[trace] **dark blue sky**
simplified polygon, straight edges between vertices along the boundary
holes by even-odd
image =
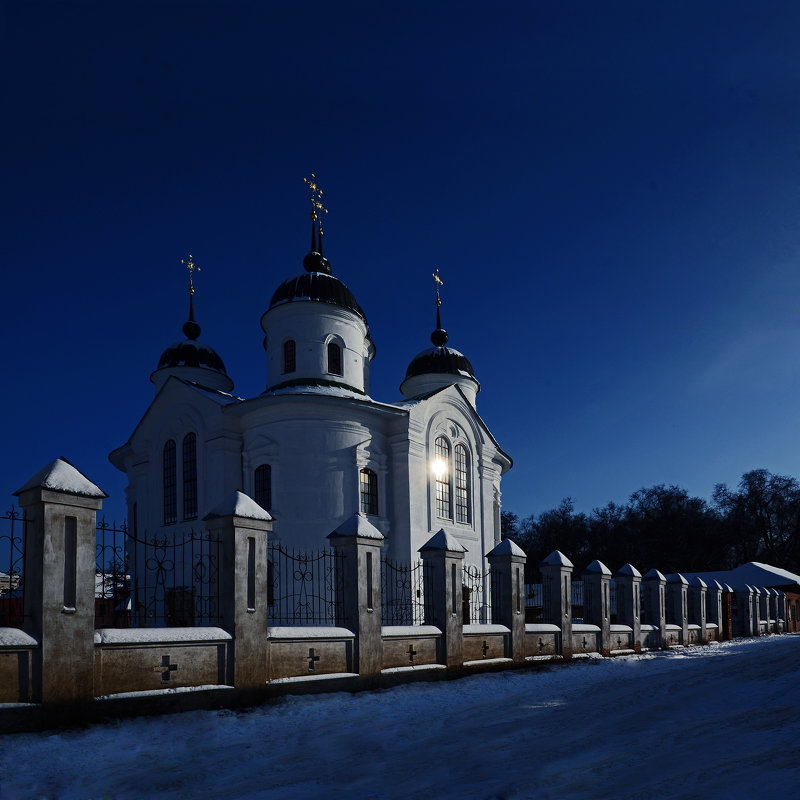
[[[766,2],[552,2],[496,3],[36,2],[0,2],[4,168],[0,232],[4,302],[0,322],[5,358],[0,496],[9,494],[52,458],[63,454],[111,494],[109,515],[123,517],[124,479],[107,461],[108,451],[125,442],[154,394],[148,376],[186,318],[186,274],[179,261],[191,251],[202,270],[196,279],[197,318],[244,397],[264,390],[265,364],[259,320],[277,284],[299,270],[308,245],[308,196],[301,178],[315,171],[327,201],[326,254],[366,311],[378,350],[372,369],[374,398],[395,400],[409,360],[427,345],[434,318],[432,271],[438,266],[445,282],[442,312],[452,345],[468,355],[483,386],[477,408],[516,464],[504,481],[504,506],[522,515],[552,507],[569,494],[584,511],[655,483],[676,483],[701,496],[755,467],[800,474],[800,4]]]

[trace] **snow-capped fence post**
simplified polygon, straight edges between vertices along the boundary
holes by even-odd
[[[40,471],[15,493],[28,521],[24,558],[24,621],[40,644],[34,663],[33,698],[49,707],[67,707],[92,701],[94,689],[94,659],[96,515],[107,495],[64,459],[59,458]]]
[[[559,551],[555,549],[539,566],[543,579],[543,593],[549,588],[551,619],[545,621],[559,626],[561,633],[561,654],[564,659],[570,659],[572,655],[572,620],[571,597],[571,577],[573,565],[569,559]]]
[[[327,537],[332,546],[343,557],[336,562],[344,570],[340,584],[343,588],[342,623],[355,633],[354,657],[356,670],[361,677],[378,676],[382,668],[382,622],[381,547],[385,537],[359,512],[348,519]]]
[[[735,632],[744,637],[750,637],[754,635],[753,626],[753,590],[749,585],[745,585],[745,589],[736,589],[735,594],[737,605],[738,630]]]
[[[431,623],[441,630],[443,638],[442,648],[439,654],[439,662],[445,664],[448,669],[460,669],[463,663],[462,577],[464,554],[467,549],[443,529],[439,529],[419,550],[425,566],[425,593],[431,600]]]
[[[666,614],[665,593],[666,577],[656,569],[652,568],[643,578],[643,589],[645,596],[645,605],[648,617],[648,623],[658,628],[658,647],[663,648],[667,647],[666,628]]]
[[[699,627],[697,644],[706,644],[708,640],[706,624],[707,616],[707,584],[699,576],[695,576],[690,580],[688,588],[688,595],[689,603],[688,612],[689,622]]]
[[[667,623],[680,627],[680,643],[684,646],[688,645],[688,623],[687,590],[688,583],[685,577],[678,572],[667,576]]]
[[[721,636],[724,640],[732,640],[734,636],[733,613],[733,603],[735,594],[733,588],[727,584],[722,585],[721,604],[722,613],[720,630]]]
[[[503,539],[487,556],[492,574],[492,600],[493,622],[504,625],[510,629],[510,656],[515,662],[524,663],[525,609],[524,570],[526,559],[524,551],[510,539]]]
[[[776,624],[777,632],[782,633],[786,631],[786,595],[784,591],[780,590],[776,590],[777,594],[776,599]]]
[[[767,612],[766,616],[767,620],[767,633],[777,633],[777,618],[778,620],[776,597],[777,599],[776,591],[768,587],[766,590],[767,596],[766,600]]]
[[[235,491],[219,503],[204,519],[209,532],[216,534],[222,543],[222,552],[220,574],[220,614],[222,625],[233,637],[232,646],[229,650],[228,679],[236,689],[264,689],[268,676],[267,597],[268,570],[267,540],[273,524],[270,514],[241,492]]]
[[[611,572],[600,560],[594,560],[585,569],[582,574],[584,586],[585,621],[600,628],[600,639],[598,643],[598,649],[602,655],[608,657],[611,649],[610,642],[610,588]]]
[[[632,632],[632,647],[638,654],[641,650],[641,573],[628,562],[616,572],[614,577],[618,593],[617,617],[618,623],[629,626]]]
[[[757,587],[752,587],[753,591],[752,611],[753,621],[753,636],[759,636],[761,632],[762,606],[762,591]]]
[[[723,590],[722,586],[717,580],[712,579],[707,583],[706,606],[706,624],[713,623],[716,627],[716,637],[717,641],[721,641],[723,637],[723,611],[722,602]]]

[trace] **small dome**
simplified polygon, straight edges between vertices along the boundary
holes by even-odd
[[[342,307],[354,312],[367,323],[366,316],[350,290],[338,278],[323,272],[307,272],[284,281],[275,291],[270,302],[270,309],[281,304],[297,300],[306,300],[322,302]]]
[[[220,356],[211,346],[197,341],[202,329],[194,318],[193,297],[190,293],[190,306],[189,317],[182,330],[187,339],[172,344],[162,353],[156,369],[151,376],[151,380],[155,385],[158,392],[170,375],[174,374],[180,377],[200,383],[214,389],[227,392],[233,388],[233,382],[227,374],[225,366]]]
[[[468,359],[460,351],[444,346],[440,346],[427,349],[418,354],[409,365],[406,372],[406,379],[423,374],[451,374],[474,378],[474,370]]]
[[[164,352],[159,360],[157,369],[178,367],[182,366],[206,368],[227,375],[225,367],[221,358],[212,347],[193,339],[189,339],[170,345]]]

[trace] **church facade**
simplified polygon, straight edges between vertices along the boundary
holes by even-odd
[[[312,247],[303,260],[303,272],[278,285],[262,318],[268,377],[266,391],[254,398],[237,397],[222,360],[212,347],[199,341],[200,327],[194,318],[191,280],[189,319],[183,327],[185,339],[167,347],[151,377],[157,394],[128,441],[109,455],[110,461],[127,475],[128,520],[135,534],[179,535],[195,527],[218,502],[236,489],[245,492],[273,516],[273,536],[288,548],[317,549],[326,543],[326,536],[354,514],[361,514],[385,536],[384,550],[389,557],[408,562],[434,533],[443,528],[466,548],[465,562],[483,568],[485,555],[500,541],[500,478],[513,464],[475,410],[480,387],[467,357],[447,345],[448,337],[441,325],[437,292],[437,327],[431,337],[432,346],[411,360],[397,402],[378,402],[369,396],[370,365],[375,353],[366,316],[348,287],[332,274],[330,263],[322,254],[322,233],[312,214]]]

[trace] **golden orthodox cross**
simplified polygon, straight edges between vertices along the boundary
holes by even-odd
[[[311,217],[312,221],[320,220],[320,230],[321,228],[321,218],[317,212],[328,214],[328,210],[322,205],[321,200],[323,192],[316,183],[316,177],[313,172],[310,178],[303,179],[309,187],[311,191]]]
[[[194,263],[192,254],[189,254],[188,260],[181,259],[181,263],[185,265],[189,271],[190,279],[190,295],[194,295],[193,280],[193,273],[195,270],[200,271],[200,268]]]
[[[436,304],[438,308],[441,304],[440,293],[440,286],[443,286],[443,282],[439,276],[439,272],[438,267],[433,275],[436,285]]]

